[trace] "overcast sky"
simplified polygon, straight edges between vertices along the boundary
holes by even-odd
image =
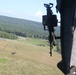
[[[56,9],[55,8],[56,4],[56,0],[0,0],[0,15],[3,15],[13,17],[26,19],[40,22],[42,21],[42,15],[46,13],[46,10],[44,6],[44,3],[50,3],[50,2],[54,4],[53,11],[55,13],[56,13]]]

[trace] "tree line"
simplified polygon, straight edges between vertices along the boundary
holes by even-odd
[[[6,32],[0,31],[0,38],[4,38],[13,39],[18,39],[18,36],[15,35],[11,33],[11,34]]]
[[[17,36],[21,36],[25,37],[36,38],[44,39],[48,39],[48,32],[43,30],[43,26],[40,22],[36,22],[28,20],[20,19],[8,17],[2,16],[0,16],[0,37],[4,37],[5,39],[5,37],[9,38],[13,37],[17,38]],[[12,35],[12,36],[11,37],[11,35]]]

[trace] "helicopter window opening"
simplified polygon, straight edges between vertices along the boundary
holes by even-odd
[[[0,73],[4,74],[3,75],[7,74],[8,75],[37,75],[35,74],[42,75],[48,75],[59,74],[63,75],[62,74],[57,68],[56,65],[57,63],[61,58],[60,54],[56,51],[56,47],[54,47],[53,53],[55,53],[52,58],[50,58],[49,51],[49,43],[47,39],[48,39],[48,32],[43,30],[43,26],[41,22],[42,22],[42,16],[45,12],[44,5],[44,3],[50,3],[50,0],[48,1],[49,0],[42,1],[44,0],[39,1],[31,0],[13,0],[9,1],[11,0],[4,1],[6,0],[2,0],[0,3],[0,38],[0,58],[6,58],[9,60],[7,61],[3,59],[0,59],[0,67],[1,65]],[[54,8],[52,8],[54,14],[56,13],[55,4],[56,4],[56,0],[51,0],[52,3],[54,3]],[[55,59],[55,57],[57,58],[56,60],[53,60],[53,58]],[[47,27],[46,25],[46,29],[48,29]],[[59,46],[59,43],[57,43],[58,45]],[[14,38],[15,36],[15,40]],[[59,49],[59,47],[57,48]]]

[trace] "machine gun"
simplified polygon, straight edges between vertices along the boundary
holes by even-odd
[[[55,47],[55,41],[56,35],[55,37],[54,30],[55,32],[54,27],[58,26],[57,25],[57,21],[58,22],[56,15],[54,15],[51,9],[53,6],[53,4],[51,3],[47,4],[44,4],[45,8],[46,6],[47,15],[43,15],[42,19],[43,17],[43,23],[42,21],[44,28],[44,30],[47,30],[49,31],[49,36],[50,48],[50,54],[52,57],[52,49],[54,45]],[[46,28],[47,28],[48,29],[46,29]]]

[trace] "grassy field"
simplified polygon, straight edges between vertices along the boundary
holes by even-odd
[[[22,40],[18,39],[20,40],[0,40],[0,75],[63,75],[61,71],[59,71],[59,70],[56,66],[59,61],[61,60],[60,56],[57,52],[53,52],[53,57],[50,57],[49,53],[49,49],[45,46],[45,47],[40,46],[36,46],[41,43],[41,44],[44,43],[46,44],[46,41],[44,40],[39,40],[39,38],[37,42],[37,39],[20,39]]]

